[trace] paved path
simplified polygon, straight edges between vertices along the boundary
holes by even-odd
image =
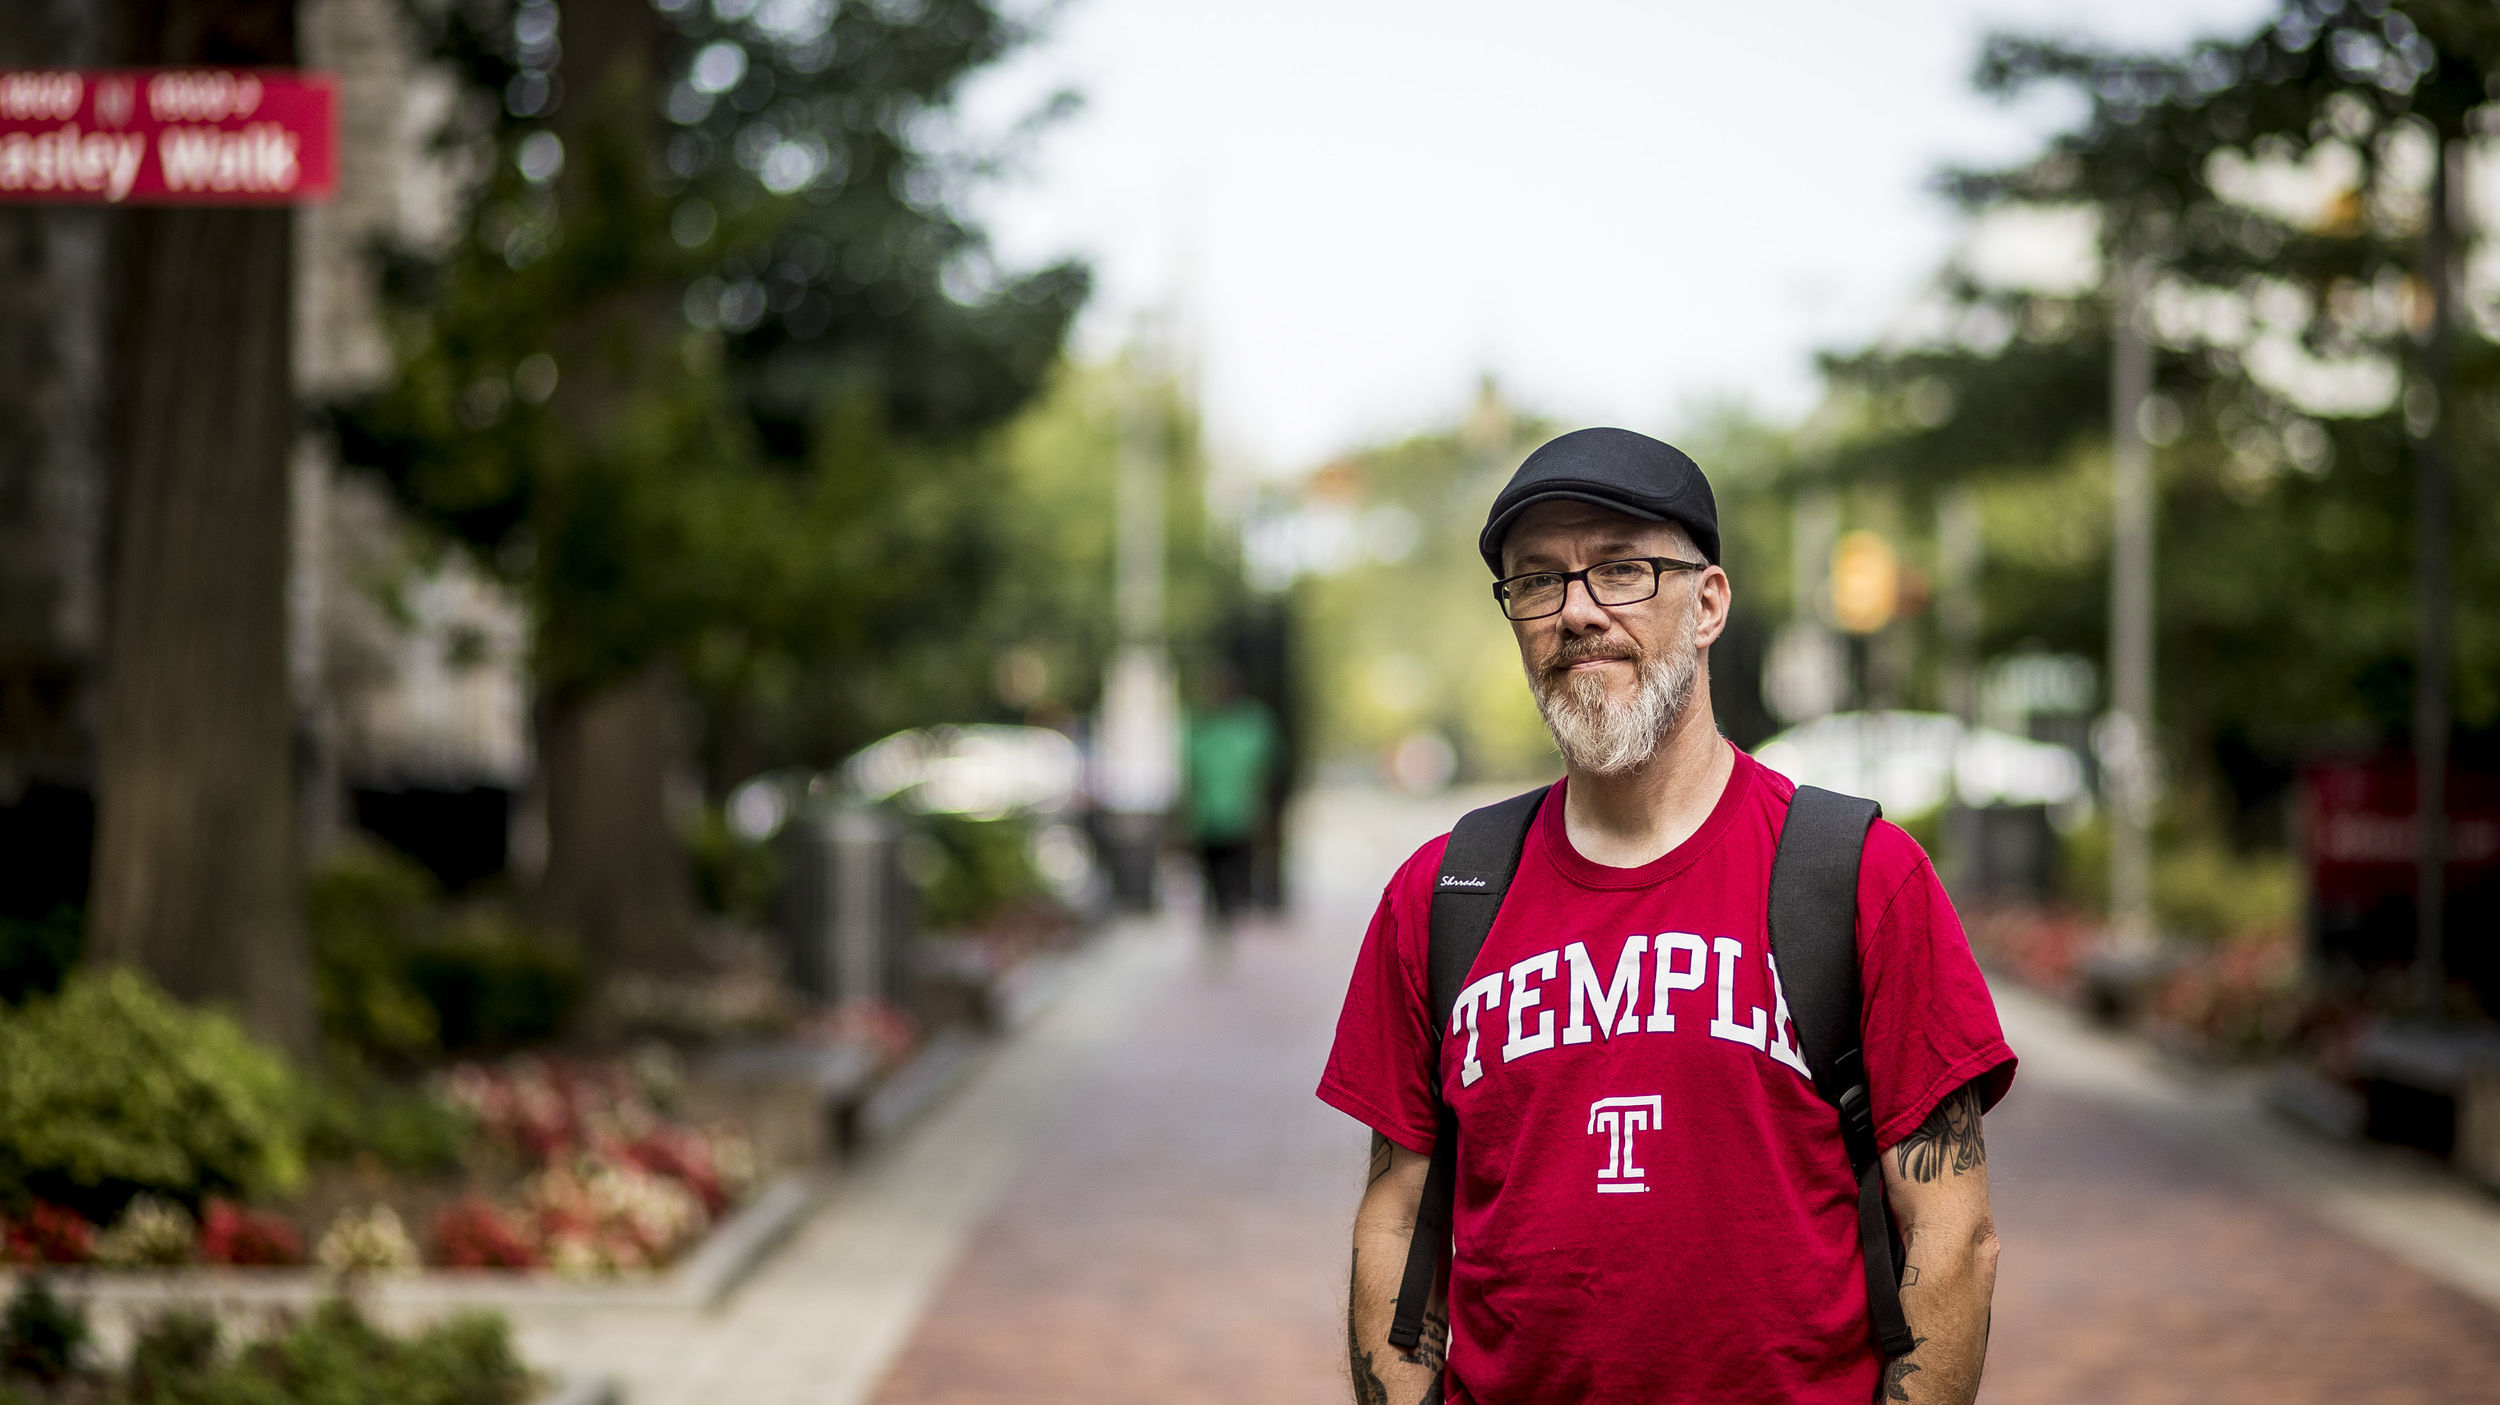
[[[1442,817],[1375,798],[1338,797],[1307,834],[1309,916],[1295,926],[1245,935],[1219,960],[1182,924],[1133,931],[1108,944],[1060,1007],[896,1152],[845,1187],[825,1213],[722,1312],[699,1321],[528,1323],[524,1340],[543,1362],[620,1372],[633,1405],[805,1400],[818,1405],[1014,1402],[1325,1402],[1341,1400],[1345,1231],[1360,1172],[1363,1133],[1309,1097],[1365,911],[1389,865]],[[2500,1402],[2500,1209],[2403,1153],[2360,1154],[2273,1124],[2234,1080],[2181,1081],[2129,1045],[2093,1034],[2047,1004],[2010,993],[2001,1001],[2025,1074],[1988,1129],[2005,1251],[1985,1401],[1998,1405],[2044,1402],[2370,1402],[2442,1405]]]
[[[813,1219],[719,1310],[598,1308],[536,1309],[512,1314],[521,1348],[534,1365],[571,1375],[614,1377],[624,1388],[628,1405],[850,1405],[866,1399],[972,1233],[1060,1116],[1071,1093],[1123,1040],[1131,1023],[1187,954],[1178,940],[1152,927],[1135,927],[1111,934],[1080,965],[1067,993],[965,1087],[899,1142],[840,1185]]]
[[[1083,1095],[1011,1187],[876,1398],[891,1405],[927,1402],[1251,1402],[1318,1405],[1347,1398],[1342,1359],[1346,1227],[1360,1179],[1365,1133],[1311,1097],[1348,955],[1342,944],[1307,933],[1243,933],[1223,958],[1203,950]]]

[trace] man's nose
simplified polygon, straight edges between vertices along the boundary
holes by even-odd
[[[1577,632],[1603,630],[1611,624],[1611,616],[1595,601],[1592,589],[1584,578],[1566,581],[1566,592],[1560,616],[1565,626]]]

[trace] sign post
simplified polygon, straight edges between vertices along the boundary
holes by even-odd
[[[288,205],[326,200],[335,192],[337,167],[336,82],[330,75],[266,69],[181,68],[154,70],[0,70],[0,203],[60,203],[122,205]]]

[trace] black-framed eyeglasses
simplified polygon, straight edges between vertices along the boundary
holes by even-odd
[[[1496,581],[1491,587],[1507,618],[1517,622],[1558,614],[1564,606],[1571,581],[1581,581],[1594,602],[1602,606],[1627,606],[1655,597],[1663,573],[1706,570],[1706,563],[1663,557],[1641,557],[1600,562],[1580,570],[1568,572],[1532,572]]]

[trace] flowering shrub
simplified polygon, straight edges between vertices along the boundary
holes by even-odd
[[[367,1213],[343,1212],[323,1234],[314,1252],[315,1261],[323,1268],[336,1273],[400,1272],[418,1268],[423,1260],[396,1212],[386,1205],[374,1205]]]
[[[551,1168],[533,1179],[525,1199],[545,1239],[547,1263],[560,1272],[579,1275],[653,1267],[703,1230],[709,1219],[700,1200],[680,1183],[628,1164],[587,1159],[574,1166]]]
[[[211,1198],[204,1208],[198,1253],[204,1262],[237,1266],[285,1266],[303,1263],[304,1256],[300,1237],[291,1222],[275,1214],[253,1211],[228,1200]]]
[[[447,1074],[442,1086],[444,1099],[472,1115],[486,1135],[542,1162],[596,1147],[632,1141],[660,1126],[662,1119],[631,1070],[621,1064],[565,1062],[524,1056],[496,1068],[473,1064],[461,1065]]]
[[[2223,1056],[2248,1056],[2279,1052],[2300,1030],[2307,1012],[2299,949],[2289,930],[2232,940],[2201,952],[2170,973],[2157,990],[2149,1011],[2150,1019],[2208,1053]]]
[[[656,1052],[637,1060],[580,1063],[525,1057],[498,1067],[470,1065],[453,1069],[435,1086],[432,1103],[442,1115],[501,1156],[471,1165],[490,1174],[520,1172],[516,1193],[503,1202],[476,1191],[435,1215],[430,1236],[434,1262],[457,1268],[551,1269],[579,1275],[657,1268],[689,1245],[753,1182],[753,1155],[744,1139],[731,1130],[695,1128],[664,1116],[660,1106],[678,1077],[672,1060]],[[38,1200],[22,1218],[0,1221],[0,1259],[30,1263],[100,1263],[116,1269],[200,1262],[238,1267],[305,1264],[306,1225],[217,1196],[207,1197],[198,1223],[171,1197],[144,1194],[130,1200],[102,1234],[77,1208]],[[310,1259],[335,1273],[411,1270],[426,1261],[395,1209],[376,1203],[369,1210],[339,1215],[319,1236]]]
[[[189,1261],[197,1248],[198,1231],[191,1215],[179,1204],[159,1197],[145,1195],[134,1198],[114,1225],[96,1238],[95,1260],[110,1267],[174,1266]]]
[[[712,1139],[693,1129],[676,1124],[658,1127],[622,1148],[623,1159],[630,1168],[673,1181],[694,1195],[706,1216],[718,1215],[729,1203],[729,1193]]]
[[[526,1183],[517,1211],[492,1220],[482,1213],[492,1206],[453,1207],[435,1227],[438,1255],[482,1266],[524,1260],[577,1276],[657,1267],[701,1234],[752,1180],[752,1158],[742,1138],[724,1131],[695,1129],[664,1117],[653,1095],[668,1079],[668,1070],[615,1063],[585,1064],[524,1057],[494,1068],[470,1064],[451,1071],[442,1084],[444,1098],[473,1118],[483,1134],[537,1168]]]
[[[89,1262],[94,1253],[93,1227],[73,1210],[44,1201],[35,1201],[24,1217],[4,1222],[5,1259],[15,1263],[71,1265]]]
[[[447,1267],[467,1269],[528,1269],[542,1266],[535,1226],[510,1215],[482,1197],[472,1195],[439,1212],[434,1224],[435,1261]]]
[[[1965,914],[1967,934],[1975,953],[1987,968],[2005,973],[2026,986],[2056,995],[2071,995],[2079,986],[2081,962],[2099,936],[2098,925],[2074,910],[2025,906],[1974,907]]]

